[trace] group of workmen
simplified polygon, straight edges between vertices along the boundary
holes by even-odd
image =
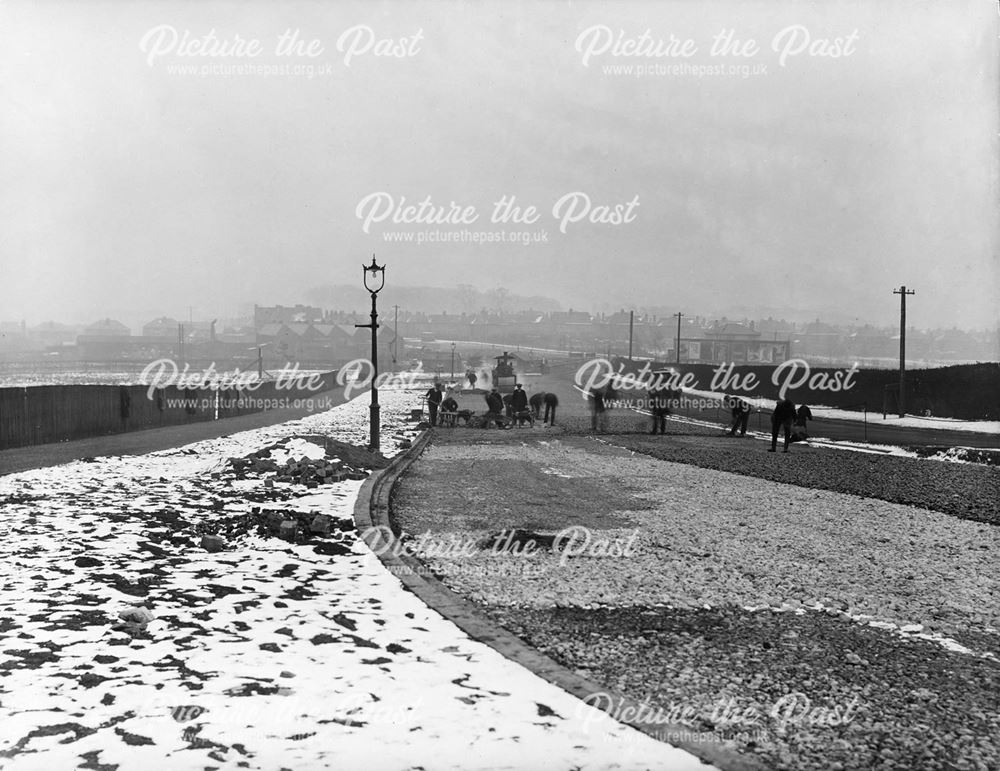
[[[797,408],[793,401],[785,399],[779,399],[771,415],[771,446],[768,452],[776,452],[779,434],[783,434],[783,452],[788,453],[790,444],[799,441],[804,441],[808,436],[807,421],[813,418],[811,411],[808,406],[802,405]],[[742,399],[733,398],[729,401],[731,405],[732,423],[727,435],[745,437],[752,408],[750,404]]]
[[[493,386],[484,396],[488,411],[481,418],[480,424],[484,429],[495,425],[502,428],[506,428],[517,423],[529,423],[533,425],[535,419],[542,418],[544,424],[555,425],[556,409],[559,402],[556,394],[547,392],[537,392],[529,398],[521,383],[516,383],[513,392],[505,396],[501,394],[497,386]],[[450,415],[467,414],[466,423],[472,416],[471,411],[459,411],[459,404],[452,395],[445,395],[442,383],[435,383],[425,396],[428,408],[430,426],[438,426],[439,413]]]
[[[516,383],[513,392],[504,397],[495,385],[484,396],[487,408],[479,423],[484,429],[493,426],[507,428],[519,423],[532,423],[544,413],[543,424],[554,425],[558,398],[553,392],[537,392],[529,398],[521,383]],[[776,452],[779,434],[783,434],[783,452],[789,452],[789,446],[808,437],[807,423],[813,416],[808,406],[802,405],[797,408],[792,400],[779,399],[771,415],[771,446],[768,452]],[[472,415],[471,411],[459,411],[458,401],[451,395],[445,395],[443,384],[435,383],[425,396],[428,407],[430,426],[438,426],[439,412],[451,416],[464,413],[467,424]],[[658,387],[651,392],[649,401],[650,411],[653,419],[652,434],[666,433],[666,417],[671,413],[670,404],[681,392]],[[609,389],[592,389],[589,395],[592,419],[592,430],[601,433],[608,431],[607,411],[614,392]],[[728,400],[731,410],[732,422],[727,435],[745,437],[753,408],[746,400],[731,396]]]

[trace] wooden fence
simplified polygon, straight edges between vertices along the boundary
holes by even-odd
[[[336,372],[327,372],[319,378],[320,387],[315,391],[305,391],[293,384],[280,390],[274,381],[261,382],[254,390],[234,388],[219,390],[209,388],[183,389],[172,386],[157,388],[150,395],[148,385],[78,385],[35,386],[0,388],[0,449],[6,449],[219,419],[258,412],[281,406],[293,406],[294,400],[303,400],[334,387]]]
[[[906,375],[906,407],[909,414],[921,415],[926,410],[936,417],[947,417],[965,420],[1000,420],[1000,363],[982,363],[925,369],[910,369]],[[857,369],[850,381],[851,388],[836,391],[822,385],[824,376],[833,383],[838,373],[845,373],[848,369],[812,368],[810,376],[817,376],[816,386],[807,382],[789,390],[786,395],[797,404],[808,404],[859,410],[866,404],[869,411],[881,413],[889,387],[888,409],[892,410],[898,402],[898,372],[894,370]],[[723,386],[711,390],[769,399],[778,398],[778,387],[774,381],[776,365],[735,365],[729,373],[736,381],[745,382],[746,376],[753,373],[756,385],[749,390]],[[682,373],[693,373],[700,389],[708,390],[719,365],[678,363],[652,364],[651,369],[675,368]],[[614,361],[615,368],[621,367],[623,372],[637,372],[642,364],[617,357]],[[787,372],[778,375],[778,382],[783,382]]]

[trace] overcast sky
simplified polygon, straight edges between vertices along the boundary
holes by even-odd
[[[319,284],[360,282],[360,265],[376,252],[391,284],[504,286],[517,293],[553,295],[567,307],[666,305],[699,314],[786,313],[888,324],[899,318],[894,286],[914,287],[908,317],[915,326],[986,327],[998,324],[998,18],[995,1],[949,2],[404,3],[6,2],[0,8],[0,320],[89,321],[108,315],[123,317],[225,315],[244,303],[294,303]],[[434,208],[475,207],[472,224],[393,223],[383,205],[429,199]],[[538,210],[534,223],[491,222],[495,202],[505,195]],[[712,55],[712,43],[723,29],[758,51]],[[462,232],[507,243],[420,243],[386,239],[459,237]],[[302,44],[279,56],[275,47],[287,30]],[[625,223],[589,222],[617,205]],[[543,241],[512,245],[519,231]],[[685,68],[639,74],[635,67]]]

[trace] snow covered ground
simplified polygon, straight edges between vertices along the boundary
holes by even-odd
[[[143,456],[102,458],[0,477],[1,533],[7,556],[0,565],[0,767],[7,769],[92,768],[435,768],[706,768],[694,757],[623,726],[469,638],[406,591],[351,530],[348,522],[362,481],[350,479],[313,488],[273,481],[264,474],[234,475],[226,461],[286,439],[286,457],[316,456],[320,447],[296,436],[323,434],[357,444],[365,444],[369,405],[364,394],[343,406],[301,420]],[[288,515],[324,512],[345,525],[322,545],[288,542],[254,532],[230,540],[229,550],[212,553],[201,548],[197,530],[224,517],[251,516],[255,507]],[[381,390],[384,453],[392,454],[407,431],[401,417],[420,402],[421,391]]]

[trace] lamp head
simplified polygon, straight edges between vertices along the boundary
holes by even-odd
[[[376,262],[374,253],[371,265],[363,265],[364,284],[367,290],[372,294],[376,294],[384,287],[385,273],[385,265],[379,266]]]

